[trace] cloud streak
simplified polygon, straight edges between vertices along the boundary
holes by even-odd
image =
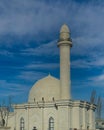
[[[43,56],[52,55],[50,56],[54,55],[54,56],[59,54],[59,49],[57,47],[57,40],[52,41],[47,43],[42,44],[35,48],[29,48],[22,50],[21,50],[20,54],[26,56],[32,55],[35,56]]]
[[[0,25],[1,29],[0,34],[10,33],[14,33],[19,35],[23,35],[29,33],[29,34],[34,33],[36,34],[42,31],[48,32],[54,25],[58,20],[59,22],[58,18],[63,17],[65,13],[55,6],[56,7],[54,7],[50,5],[47,5],[47,2],[37,1],[30,0],[30,1],[27,0],[23,1],[11,0],[11,2],[6,1],[8,3],[4,3],[6,2],[2,0],[1,0],[0,5],[1,9],[2,9],[1,13],[2,19],[0,19]],[[53,18],[53,22],[51,21]],[[56,16],[55,14],[56,12]],[[44,16],[44,20],[43,18]]]
[[[1,83],[0,88],[0,92],[1,90],[0,97],[4,96],[9,97],[7,96],[18,95],[21,93],[24,93],[24,91],[28,91],[28,87],[25,85],[17,83],[9,82],[5,80],[0,80],[0,85]]]
[[[44,78],[42,77],[46,76],[46,73],[40,72],[35,72],[37,71],[33,72],[29,71],[25,72],[27,71],[23,71],[15,78],[20,79],[33,82],[34,80],[34,82],[39,79]]]
[[[99,68],[99,67],[103,68],[104,64],[104,50],[103,52],[104,44],[103,45],[104,37],[104,28],[103,24],[104,18],[104,7],[103,9],[104,2],[100,1],[95,5],[95,1],[85,2],[80,3],[73,0],[69,0],[61,1],[62,0],[54,1],[54,0],[49,2],[48,0],[40,1],[42,0],[27,0],[23,1],[17,0],[1,0],[0,3],[0,50],[1,64],[0,68],[6,71],[16,70],[19,73],[11,74],[11,79],[20,81],[21,79],[24,83],[27,79],[30,83],[31,81],[40,78],[46,74],[45,72],[40,72],[40,70],[45,70],[49,69],[53,70],[59,68],[59,64],[55,61],[47,61],[45,58],[48,56],[55,56],[55,59],[59,53],[59,49],[56,48],[57,44],[56,42],[59,36],[59,30],[62,24],[66,23],[70,27],[72,40],[73,40],[73,47],[71,50],[72,61],[71,65],[73,69],[80,68],[78,69],[84,68],[88,69],[95,68]],[[14,90],[14,93],[21,92],[25,89],[27,90],[29,88],[21,83],[14,82],[16,83],[7,82],[7,80],[1,80],[0,82],[2,85],[2,91],[4,86],[8,86],[7,93],[12,93]],[[92,80],[87,78],[85,82],[80,79],[77,83],[77,78],[75,83],[80,87],[81,80],[83,86],[88,86],[90,82],[94,86],[96,79],[103,79],[103,76],[95,77],[91,74]],[[6,58],[8,62],[5,63]],[[4,87],[5,91],[7,88]],[[1,63],[4,61],[4,64]],[[34,70],[34,72],[31,71]]]
[[[66,6],[66,2],[61,3],[63,2],[59,1],[57,2],[53,2],[50,4],[46,1],[40,1],[34,0],[36,1],[31,0],[29,1],[27,0],[23,1],[11,0],[11,2],[5,1],[8,3],[4,3],[6,2],[2,0],[0,2],[0,6],[2,10],[1,12],[0,27],[1,28],[0,33],[1,34],[9,33],[13,33],[19,35],[30,34],[34,34],[34,35],[41,32],[47,32],[47,33],[53,30],[53,28],[58,27],[63,23],[66,22],[71,24],[74,29],[75,30],[79,33],[83,32],[84,34],[88,33],[86,32],[86,28],[88,32],[89,29],[89,34],[92,35],[92,32],[91,34],[92,31],[95,32],[93,35],[96,35],[96,30],[100,32],[104,29],[99,26],[102,25],[103,21],[103,12],[104,10],[101,4],[100,5],[86,4],[80,4],[76,2],[70,0]],[[65,5],[65,7],[63,10],[63,5]],[[70,7],[70,12],[69,10]],[[77,10],[77,15],[76,13]]]
[[[101,68],[102,67],[103,69],[104,65],[104,57],[102,56],[101,58],[99,55],[94,58],[86,59],[81,59],[73,60],[71,63],[71,67],[74,68],[90,68],[94,67]]]

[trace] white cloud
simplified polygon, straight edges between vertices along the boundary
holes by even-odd
[[[61,25],[62,23],[67,22],[68,24],[70,23],[71,28],[72,28],[79,33],[83,33],[82,32],[86,35],[88,34],[93,35],[98,31],[98,32],[102,32],[103,31],[103,27],[100,26],[103,24],[103,12],[104,10],[101,4],[97,5],[90,4],[92,5],[82,4],[84,3],[80,4],[78,3],[73,1],[69,1],[68,4],[64,3],[61,1],[52,2],[50,5],[47,1],[33,0],[28,0],[22,1],[18,0],[11,0],[11,2],[10,2],[2,0],[0,2],[0,6],[2,9],[1,13],[0,26],[0,34],[4,34],[9,32],[14,33],[19,35],[30,34],[32,33],[34,35],[41,32],[41,31],[46,32],[52,31],[53,30]],[[64,9],[63,7],[64,5]]]
[[[82,60],[80,59],[76,60],[75,60],[71,62],[71,67],[74,68],[90,68],[91,67],[91,63],[87,61],[86,62],[83,58]]]
[[[0,80],[0,88],[1,94],[0,92],[0,97],[4,96],[8,97],[6,96],[19,95],[20,93],[24,93],[25,90],[27,92],[28,91],[28,87],[25,85],[17,83],[9,82],[5,80]]]
[[[59,67],[59,63],[33,63],[31,64],[27,64],[29,65],[25,66],[27,69],[50,69],[51,70]]]
[[[69,1],[68,3],[60,1],[56,2],[55,1],[50,4],[46,1],[42,1],[38,0],[39,1],[29,0],[22,1],[18,0],[11,0],[11,2],[10,2],[2,0],[0,2],[0,6],[2,9],[1,13],[0,26],[0,36],[4,35],[5,34],[15,34],[16,36],[31,35],[32,35],[32,38],[37,39],[37,34],[39,39],[46,33],[48,38],[50,34],[51,36],[51,32],[57,32],[57,35],[60,28],[60,26],[64,23],[68,23],[66,24],[70,25],[72,35],[73,45],[72,51],[73,55],[92,55],[92,51],[99,50],[99,48],[104,47],[103,43],[104,39],[104,28],[103,24],[104,18],[103,16],[104,12],[103,3],[99,1],[99,4],[95,4],[91,1],[89,4],[74,2],[76,1]],[[30,48],[21,53],[27,54],[27,52],[30,52],[30,54],[39,54],[39,50],[37,49],[40,49],[41,54],[49,53],[47,52],[52,52],[51,54],[57,53],[56,49],[52,46],[51,42],[49,46],[49,44],[42,45],[39,47],[35,49]],[[23,45],[27,44],[24,41]],[[48,49],[45,52],[44,49]],[[2,43],[5,44],[5,42]],[[16,44],[15,41],[14,44]],[[65,8],[62,7],[64,6]],[[103,54],[103,49],[102,52]]]
[[[103,86],[104,84],[104,74],[103,74],[96,76],[89,79],[92,80],[94,82],[99,82],[97,83],[102,82],[103,82]]]
[[[70,26],[72,37],[73,42],[72,55],[79,56],[87,56],[87,58],[83,60],[84,59],[77,59],[76,61],[72,61],[72,67],[86,68],[93,67],[98,67],[98,66],[102,67],[104,64],[104,54],[104,49],[103,51],[104,45],[103,43],[104,39],[104,28],[103,24],[104,18],[104,10],[102,2],[98,4],[86,4],[70,1],[67,4],[62,1],[54,2],[50,4],[44,1],[36,0],[24,0],[26,1],[18,0],[1,0],[0,3],[0,40],[4,47],[5,41],[8,41],[8,39],[1,36],[8,35],[6,34],[14,35],[17,37],[22,37],[25,35],[27,36],[32,35],[32,39],[33,38],[37,40],[40,40],[42,35],[44,38],[45,33],[48,39],[51,33],[52,34],[59,33],[60,26],[64,23],[68,24]],[[40,46],[36,48],[32,49],[30,44],[30,48],[25,50],[20,51],[17,53],[21,56],[32,55],[42,56],[43,55],[56,55],[59,53],[57,48],[55,44],[56,44],[56,40],[46,44],[40,43]],[[57,68],[59,65],[56,63],[50,64],[52,63],[40,63],[34,64],[32,61],[32,63],[24,66],[23,68],[32,69],[42,68],[43,69],[50,69]],[[13,92],[13,90],[17,90],[17,92],[23,92],[26,86],[21,86],[20,84],[10,83],[9,83],[5,81],[0,81],[2,88],[5,86],[9,89],[10,93],[16,93],[15,91]],[[41,73],[37,73],[37,74],[29,72],[21,72],[17,77],[20,79],[27,79],[31,80],[35,77],[42,77],[40,76],[45,74]],[[99,76],[92,80],[92,83],[93,85],[98,82],[93,82],[97,79],[96,78],[100,80],[103,79],[103,76]],[[0,54],[5,55],[12,55],[14,54],[8,51],[5,51],[0,53]],[[12,41],[14,44],[18,44],[14,41],[10,40],[9,42],[12,47]],[[83,82],[83,85],[88,85],[87,83]],[[53,40],[57,38],[59,37],[57,35]],[[39,39],[36,37],[40,35]],[[23,42],[24,45],[28,43]],[[103,80],[101,81],[102,85],[103,85]],[[6,40],[1,40],[4,39]],[[99,55],[100,52],[100,57]]]
[[[100,55],[97,56],[95,61],[93,61],[93,65],[96,66],[100,67],[104,67],[104,56],[98,56]]]
[[[36,33],[35,34],[39,33],[39,31],[42,31],[47,32],[55,26],[54,23],[60,22],[59,21],[59,19],[63,17],[65,14],[65,12],[61,11],[59,7],[48,5],[47,2],[41,1],[37,1],[29,0],[31,1],[25,0],[26,1],[14,0],[16,1],[11,0],[11,2],[6,2],[2,0],[0,3],[0,5],[2,9],[1,13],[0,26],[1,29],[0,34],[10,33],[14,33],[19,35],[23,35],[28,33],[31,34],[32,32],[32,34]]]
[[[40,72],[38,72],[34,71],[36,72],[27,71],[23,71],[16,77],[19,79],[25,80],[28,81],[33,81],[31,82],[35,81],[34,82],[39,79],[44,77],[45,75],[46,77],[46,73]]]
[[[12,57],[14,54],[11,52],[7,50],[0,50],[0,55],[3,56],[8,56]]]
[[[103,96],[104,92],[104,74],[98,74],[100,75],[95,75],[88,78],[87,79],[86,81],[88,82],[86,82],[87,86],[88,87],[92,88],[96,90],[97,94]]]
[[[99,68],[100,67],[101,68],[102,67],[103,69],[104,65],[104,56],[100,56],[99,54],[97,55],[93,57],[93,55],[91,58],[91,56],[87,58],[74,60],[71,62],[71,67],[74,68],[90,68],[95,67]]]
[[[49,55],[53,56],[51,55],[57,55],[59,53],[59,49],[57,47],[57,40],[53,40],[55,41],[52,41],[48,43],[42,44],[35,48],[30,48],[23,50],[22,49],[20,53],[22,54],[20,55],[29,55],[38,56],[42,56],[47,55],[45,56]]]

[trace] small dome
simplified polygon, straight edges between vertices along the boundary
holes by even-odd
[[[48,76],[36,82],[31,89],[29,94],[28,101],[29,102],[34,102],[34,100],[38,101],[42,101],[42,98],[44,98],[44,101],[52,101],[53,96],[55,100],[56,98],[56,100],[60,99],[60,84],[59,80],[55,78],[50,75],[48,75]]]
[[[65,23],[64,26],[63,24],[60,30],[60,33],[69,33],[70,32],[68,27]]]

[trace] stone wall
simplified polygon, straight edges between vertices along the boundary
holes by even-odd
[[[0,130],[10,130],[10,127],[0,127]]]

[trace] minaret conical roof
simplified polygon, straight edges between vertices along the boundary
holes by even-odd
[[[68,26],[65,24],[63,25],[62,26],[60,30],[60,33],[70,33]]]

